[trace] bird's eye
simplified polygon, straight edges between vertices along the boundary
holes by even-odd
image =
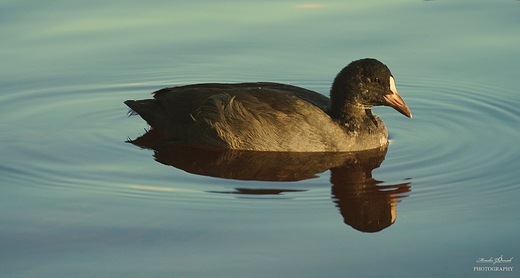
[[[373,77],[369,80],[373,83],[380,83],[380,82],[379,78],[375,77]]]

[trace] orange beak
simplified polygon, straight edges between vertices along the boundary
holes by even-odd
[[[387,104],[402,114],[408,117],[408,118],[412,118],[412,114],[411,114],[410,110],[402,98],[399,94],[395,86],[395,82],[393,78],[394,77],[390,77],[390,89],[392,92],[392,94],[388,94],[384,96],[384,98]]]

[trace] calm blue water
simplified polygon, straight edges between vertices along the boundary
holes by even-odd
[[[307,2],[251,1],[242,2],[180,1],[123,2],[119,1],[3,1],[0,5],[0,130],[0,274],[4,277],[518,277],[520,252],[519,182],[520,96],[517,83],[520,70],[520,1],[467,1],[335,1]],[[229,179],[193,174],[165,164],[165,155],[124,142],[145,133],[146,123],[139,117],[128,117],[123,100],[149,98],[152,91],[165,87],[203,82],[271,81],[294,84],[326,94],[336,73],[350,61],[365,57],[375,57],[387,64],[395,76],[398,89],[415,116],[411,121],[387,107],[373,109],[386,123],[392,140],[385,157],[366,167],[328,170],[336,158],[261,158],[270,161],[298,161],[278,168],[283,174],[297,176],[306,172],[298,167],[309,161],[324,161],[298,181],[262,181]],[[393,217],[380,232],[363,232],[358,223],[375,215]],[[475,272],[475,267],[514,267],[512,272]],[[476,263],[479,258],[499,258],[514,260],[497,264]],[[210,163],[208,168],[217,174],[226,172]],[[368,174],[373,175],[369,183],[356,183]],[[251,172],[257,166],[238,163]]]

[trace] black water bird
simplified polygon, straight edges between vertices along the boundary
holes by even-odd
[[[387,66],[375,59],[366,58],[352,62],[340,71],[333,82],[329,98],[316,92],[291,85],[267,82],[231,84],[207,83],[167,88],[156,91],[153,99],[124,101],[133,114],[138,114],[155,130],[169,137],[174,142],[213,146],[241,150],[299,152],[333,152],[358,151],[378,148],[388,144],[388,133],[383,121],[370,110],[374,106],[390,106],[411,119],[411,112],[396,89],[394,78]]]

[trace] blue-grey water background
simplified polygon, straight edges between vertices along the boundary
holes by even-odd
[[[520,259],[520,161],[520,89],[520,1],[379,1],[62,1],[0,1],[0,273],[2,277],[515,277]],[[415,116],[411,120],[386,107],[374,109],[388,127],[392,141],[383,164],[372,173],[382,186],[407,182],[412,190],[397,204],[397,221],[378,233],[363,233],[345,224],[332,196],[329,170],[319,174],[317,178],[294,182],[241,181],[195,175],[155,162],[153,152],[124,142],[143,134],[147,124],[139,117],[127,117],[126,99],[150,98],[150,92],[164,87],[204,82],[272,81],[302,86],[326,94],[336,73],[350,61],[371,56],[387,64],[395,76],[397,88]],[[475,267],[494,265],[477,263],[478,258],[495,258],[514,259],[494,266],[515,267],[512,272],[478,272]],[[215,194],[237,188],[302,190],[275,195]]]

